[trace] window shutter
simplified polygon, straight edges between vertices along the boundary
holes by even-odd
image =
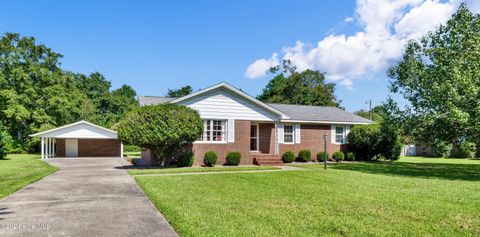
[[[350,126],[348,125],[346,126],[345,127],[345,143],[348,143],[348,135],[350,131]]]
[[[279,143],[282,144],[284,143],[284,125],[280,123],[277,128],[278,140]]]
[[[235,140],[235,120],[231,119],[229,119],[227,123],[227,128],[228,126],[227,130],[228,136],[228,142],[233,143]]]
[[[335,142],[335,137],[336,127],[335,125],[331,125],[331,135],[330,133],[331,139],[331,143],[334,144]]]
[[[301,143],[301,125],[299,124],[295,124],[295,130],[294,135],[295,139],[295,143]]]

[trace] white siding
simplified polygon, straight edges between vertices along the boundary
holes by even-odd
[[[112,139],[117,139],[117,134],[113,133],[97,127],[86,124],[79,124],[74,126],[68,127],[50,132],[41,136],[47,137],[62,138],[89,138]]]
[[[231,93],[223,89],[219,89],[179,102],[179,104],[192,108],[198,111],[200,115],[203,119],[224,119],[260,121],[274,121],[278,120],[279,115],[276,115],[260,107],[245,99]]]

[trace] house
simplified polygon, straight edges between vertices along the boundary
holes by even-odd
[[[296,153],[303,149],[310,149],[313,156],[317,153],[324,150],[324,135],[327,139],[327,151],[331,154],[336,151],[345,150],[348,142],[347,135],[353,125],[374,123],[369,120],[335,107],[276,104],[268,104],[260,101],[240,90],[226,83],[221,83],[180,98],[170,98],[151,96],[139,96],[139,106],[173,103],[186,106],[198,111],[204,122],[204,134],[188,148],[194,152],[196,158],[195,165],[203,165],[203,157],[205,152],[212,150],[218,154],[218,164],[224,164],[227,153],[231,151],[238,151],[242,154],[241,164],[271,164],[281,162],[281,155],[285,152],[290,150]],[[142,159],[147,162],[151,159],[151,153],[145,149],[142,153]]]
[[[118,139],[117,132],[108,129],[83,120],[78,122],[30,135],[32,137],[39,137],[41,140],[41,158],[66,157],[123,157],[123,144]]]

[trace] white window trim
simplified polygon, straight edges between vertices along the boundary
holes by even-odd
[[[347,125],[332,125],[332,130],[331,128],[332,134],[331,133],[332,139],[332,143],[334,144],[341,145],[348,144],[348,134],[350,129],[348,128],[351,126]],[[343,129],[343,143],[336,142],[336,128],[338,127],[342,127]]]
[[[256,140],[257,146],[256,145],[257,149],[258,150],[250,150],[250,152],[259,152],[259,124],[257,123],[251,123],[251,125],[255,125],[256,126],[257,134]],[[252,139],[251,135],[250,137],[250,141]]]
[[[214,141],[198,140],[193,142],[193,144],[227,144],[228,142],[228,120],[224,119],[202,119],[204,122],[205,124],[205,121],[209,120],[211,121],[210,128],[211,126],[211,131],[213,131],[213,121],[223,121],[224,123],[224,137],[223,135],[224,140],[222,141]],[[212,135],[209,136],[213,137]]]
[[[293,124],[284,124],[283,127],[283,144],[295,144],[295,125]],[[291,126],[292,128],[292,142],[286,142],[285,139],[285,126]]]

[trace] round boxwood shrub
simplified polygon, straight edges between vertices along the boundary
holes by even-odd
[[[355,154],[352,152],[347,152],[345,156],[345,160],[349,161],[353,161],[357,160],[355,158]]]
[[[207,166],[212,167],[216,164],[217,160],[217,154],[213,151],[209,151],[204,154],[204,164]]]
[[[434,141],[432,145],[432,149],[437,157],[445,158],[449,156],[452,149],[452,144],[447,143],[438,139]]]
[[[282,159],[284,163],[292,163],[295,159],[295,155],[292,151],[288,151],[286,152],[282,155]]]
[[[344,160],[345,156],[343,152],[339,151],[335,152],[334,152],[332,156],[334,159],[334,160],[338,162]]]
[[[311,154],[310,150],[301,150],[299,153],[298,157],[299,161],[303,162],[307,162],[311,160]]]
[[[476,147],[475,143],[469,142],[465,142],[461,144],[460,144],[458,148],[458,156],[461,158],[474,158],[475,156],[476,151]]]
[[[230,165],[235,166],[239,165],[241,157],[241,153],[237,151],[233,151],[235,152],[229,152],[226,157],[226,165]]]
[[[178,158],[177,166],[180,167],[191,167],[193,165],[195,158],[193,152],[184,152],[186,153],[182,153]]]
[[[317,159],[319,162],[323,162],[325,161],[325,157],[326,157],[328,161],[329,157],[329,154],[326,152],[322,151],[318,153],[317,154]]]

